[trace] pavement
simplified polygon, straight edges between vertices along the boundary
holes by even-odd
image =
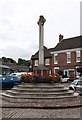
[[[8,118],[17,118],[21,118],[21,120],[24,118],[57,118],[55,119],[60,118],[65,118],[64,120],[66,120],[66,118],[68,118],[76,118],[72,120],[76,120],[77,117],[78,119],[79,120],[80,120],[81,117],[82,119],[81,110],[82,112],[82,107],[78,108],[71,108],[67,109],[69,108],[63,109],[37,109],[25,108],[21,109],[23,108],[2,108],[2,118],[7,118],[7,119],[8,120]],[[68,119],[70,120],[72,119]]]

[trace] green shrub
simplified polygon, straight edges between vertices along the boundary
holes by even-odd
[[[59,75],[57,74],[54,75],[52,76],[53,75],[49,76],[50,75],[44,76],[38,76],[28,75],[30,76],[27,75],[21,76],[21,80],[19,81],[26,83],[56,83],[61,82],[61,79]]]
[[[29,82],[31,83],[35,83],[35,77],[33,76],[29,76]]]
[[[52,81],[52,77],[50,76],[44,76],[43,81],[45,83],[51,83]]]

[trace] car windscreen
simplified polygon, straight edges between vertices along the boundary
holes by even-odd
[[[2,80],[2,76],[0,76],[0,80]]]
[[[9,76],[2,76],[2,80],[11,80],[11,77]]]
[[[82,77],[80,77],[80,80],[82,80]]]
[[[76,80],[72,82],[73,85],[77,84],[77,80]]]
[[[78,81],[78,85],[81,85],[82,87],[82,81]]]

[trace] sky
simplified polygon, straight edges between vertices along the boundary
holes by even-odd
[[[40,15],[43,15],[46,20],[46,21],[44,24],[44,45],[48,48],[52,48],[56,46],[56,45],[59,41],[59,34],[65,35],[64,36],[65,40],[67,38],[74,37],[80,35],[80,4],[81,0],[0,0],[0,57],[4,57],[3,56],[7,57],[12,58],[17,61],[19,57],[20,58],[28,60],[32,57],[31,56],[37,52],[39,48],[39,27],[37,23]]]

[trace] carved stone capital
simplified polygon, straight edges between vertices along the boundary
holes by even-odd
[[[46,23],[46,18],[45,20],[44,16],[41,15],[39,18],[39,21],[37,23],[40,27],[42,25],[43,27],[44,23],[45,21]]]

